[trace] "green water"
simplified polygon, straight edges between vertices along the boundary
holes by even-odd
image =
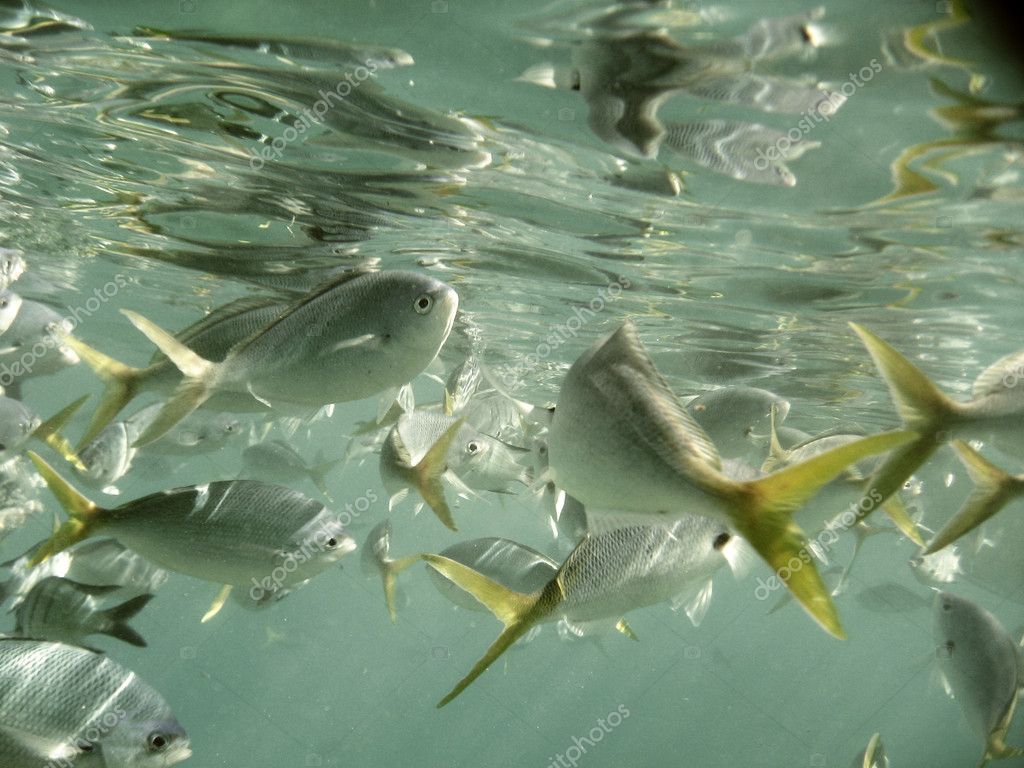
[[[799,133],[822,146],[789,163],[795,187],[757,185],[714,172],[663,147],[656,159],[636,159],[591,131],[583,95],[516,79],[543,62],[566,68],[602,5],[458,1],[285,3],[167,0],[156,4],[65,2],[27,12],[5,5],[0,67],[0,244],[24,250],[32,283],[23,292],[71,312],[109,282],[126,283],[88,312],[74,333],[117,359],[141,365],[153,349],[117,311],[131,308],[174,330],[238,296],[309,288],[338,266],[374,265],[425,270],[459,290],[461,316],[432,373],[441,376],[472,350],[525,402],[553,403],[567,368],[594,340],[631,316],[660,369],[680,396],[726,385],[762,386],[792,401],[787,424],[808,431],[873,431],[898,424],[884,386],[848,323],[863,323],[917,362],[947,393],[966,398],[979,371],[1021,346],[1024,300],[1021,72],[969,21],[924,36],[932,61],[899,49],[900,30],[950,19],[957,9],[931,2],[827,2],[820,48],[771,63],[771,74],[841,85],[868,68],[837,114]],[[917,547],[887,533],[868,540],[838,605],[850,638],[832,640],[792,604],[769,614],[777,598],[754,595],[763,564],[740,582],[720,571],[708,615],[698,628],[664,604],[630,613],[637,644],[617,634],[565,642],[551,628],[512,650],[447,709],[434,707],[500,631],[497,620],[452,606],[416,567],[401,578],[398,622],[390,624],[377,581],[363,577],[356,553],[267,611],[247,612],[230,603],[207,625],[199,622],[218,587],[175,574],[134,624],[150,645],[136,650],[102,637],[96,643],[160,690],[190,734],[195,768],[337,766],[547,766],[571,754],[578,766],[843,766],[879,731],[894,766],[974,766],[983,747],[935,678],[931,609],[872,605],[857,595],[893,582],[931,601],[906,564]],[[384,516],[395,524],[394,554],[439,550],[459,539],[503,535],[562,558],[535,497],[489,495],[457,503],[457,535],[407,501],[389,513],[373,455],[329,475],[335,507],[374,497],[350,528],[358,542]],[[680,42],[707,44],[740,34],[757,19],[806,12],[807,4],[776,2],[671,7],[645,20]],[[1024,621],[1020,548],[1024,530],[1010,519],[988,531],[999,556],[986,582],[958,582],[955,591],[979,601],[1012,631]],[[168,487],[238,476],[242,442],[210,455],[137,464],[119,486],[123,500]],[[935,530],[961,504],[971,485],[952,452],[944,448],[920,474],[909,504]],[[664,123],[721,118],[792,129],[801,118],[685,94],[671,94],[658,113]],[[331,417],[300,428],[291,441],[304,456],[345,454],[355,423],[375,416],[375,400],[339,405]],[[44,417],[100,384],[84,364],[25,384],[23,398]],[[557,345],[538,346],[616,282],[629,286]],[[300,133],[297,120],[350,74],[346,102]],[[51,529],[47,512],[2,542],[4,557],[13,557]],[[400,65],[359,76],[367,47],[404,50]],[[201,36],[328,42],[309,49],[194,41]],[[413,383],[418,404],[440,400],[441,385],[423,375]],[[959,103],[973,106],[971,117],[954,126],[933,111]],[[67,431],[76,438],[87,424],[89,403]],[[177,39],[142,33],[144,27],[180,33]],[[666,175],[678,174],[683,189],[671,195]],[[1024,728],[1014,725],[1008,742],[1024,744]],[[293,486],[315,495],[309,480],[296,476]],[[1020,455],[996,459],[1019,472]],[[28,29],[33,18],[67,20]]]

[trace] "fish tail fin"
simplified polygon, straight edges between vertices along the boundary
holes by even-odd
[[[104,382],[105,390],[99,405],[94,413],[85,433],[76,446],[79,451],[97,436],[135,396],[140,390],[145,370],[129,366],[114,359],[95,349],[73,336],[68,335],[64,340],[95,373]]]
[[[34,430],[33,437],[45,442],[81,473],[87,470],[67,440],[59,432],[89,397],[84,396],[70,404],[42,423]]]
[[[393,623],[397,621],[397,615],[395,594],[398,575],[412,565],[422,559],[421,555],[416,554],[394,560],[385,560],[380,563],[380,570],[388,613]]]
[[[417,465],[413,469],[416,487],[424,500],[444,525],[454,531],[458,530],[445,498],[442,477],[447,468],[447,454],[463,422],[460,418],[448,428],[427,452]]]
[[[952,543],[993,516],[1012,499],[1024,493],[1024,480],[1012,476],[990,462],[966,443],[958,440],[953,445],[959,457],[965,466],[974,485],[973,491],[959,511],[936,534],[925,549],[924,554],[932,554]]]
[[[737,530],[773,569],[809,614],[829,633],[839,638],[845,637],[834,605],[813,561],[806,535],[792,519],[792,515],[820,489],[853,463],[903,444],[915,436],[909,432],[889,432],[866,437],[822,453],[808,460],[753,481],[736,484],[737,492],[733,499],[733,522]]]
[[[154,596],[153,594],[143,594],[111,608],[103,613],[108,623],[102,632],[137,647],[147,647],[146,641],[127,623],[147,605]]]
[[[217,368],[216,364],[202,358],[169,333],[138,313],[122,310],[123,314],[180,370],[184,377],[153,422],[149,424],[132,447],[141,447],[157,440],[180,421],[199,407],[210,395]]]
[[[494,614],[506,627],[474,666],[438,704],[438,708],[445,706],[460,694],[513,644],[516,640],[527,632],[543,616],[537,610],[543,595],[543,590],[529,594],[516,592],[490,579],[471,568],[448,558],[438,555],[427,554],[421,556],[430,566],[474,597]]]
[[[895,407],[905,426],[920,432],[931,431],[941,431],[956,415],[960,406],[941,391],[924,373],[889,344],[863,327],[851,322],[850,327],[855,331],[868,351],[888,388]]]
[[[35,553],[30,564],[37,565],[52,555],[58,553],[89,536],[97,521],[97,517],[103,510],[75,489],[39,456],[32,451],[28,451],[28,456],[52,492],[69,516],[69,520],[60,526],[54,533]]]

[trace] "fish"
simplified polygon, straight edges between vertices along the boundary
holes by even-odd
[[[128,624],[129,620],[143,609],[153,597],[152,593],[139,595],[109,608],[100,608],[100,599],[120,589],[120,585],[85,585],[57,576],[49,576],[38,581],[15,609],[16,624],[14,632],[16,636],[41,640],[46,639],[84,647],[84,639],[93,634],[105,634],[139,647],[146,647],[146,641]]]
[[[834,603],[807,553],[808,537],[791,518],[794,512],[849,465],[913,440],[914,434],[906,431],[877,434],[830,450],[804,462],[756,479],[739,482],[726,475],[716,447],[684,408],[656,368],[629,319],[617,330],[597,340],[571,367],[561,387],[548,432],[549,479],[580,501],[591,515],[607,511],[665,522],[688,513],[715,517],[727,523],[750,544],[784,582],[811,617],[833,636],[845,637]],[[793,568],[794,558],[806,567]]]
[[[153,392],[163,395],[170,395],[181,380],[181,374],[172,362],[159,350],[153,354],[147,366],[140,368],[131,367],[100,352],[76,337],[70,335],[65,341],[105,383],[105,391],[102,399],[78,445],[79,449],[92,442],[129,402],[143,392]],[[276,298],[260,297],[243,297],[216,308],[204,317],[176,334],[176,338],[200,356],[210,361],[222,361],[230,349],[272,323],[287,309],[288,304]]]
[[[0,639],[0,764],[14,768],[51,768],[55,765],[73,764],[77,768],[162,768],[180,763],[192,754],[189,737],[162,696],[133,672],[104,655],[70,645],[35,639]]]
[[[18,294],[8,289],[0,289],[0,336],[9,329],[14,322],[21,309],[22,299]],[[0,340],[0,347],[2,347],[2,340]],[[2,278],[0,278],[0,283],[2,283]]]
[[[422,555],[416,554],[398,559],[391,558],[390,552],[393,529],[389,520],[385,519],[372,528],[361,551],[361,569],[366,577],[379,576],[382,581],[387,609],[392,622],[397,620],[396,602],[395,597],[397,575],[420,560]]]
[[[974,490],[961,508],[935,535],[923,549],[923,555],[931,555],[946,547],[994,516],[1007,504],[1024,496],[1024,474],[1011,475],[990,462],[962,440],[955,440],[953,446],[974,484]]]
[[[0,462],[0,540],[19,528],[31,517],[42,511],[42,505],[38,498],[37,488],[35,480],[37,476],[21,455],[14,455]]]
[[[763,389],[743,386],[717,388],[703,393],[686,404],[686,410],[707,434],[723,457],[741,457],[751,452],[755,445],[756,436],[768,434],[773,405],[776,413],[776,421],[780,426],[790,411],[790,402],[776,394]]]
[[[248,446],[242,451],[243,469],[243,476],[257,477],[274,482],[290,482],[299,477],[307,477],[326,498],[331,498],[326,485],[326,475],[340,465],[343,458],[326,460],[320,450],[312,463],[306,461],[296,449],[284,440],[274,439]]]
[[[18,280],[24,272],[27,265],[22,251],[10,248],[0,248],[0,290],[6,290],[12,284]]]
[[[0,395],[0,455],[9,457],[20,451],[30,439],[35,438],[51,447],[67,461],[80,471],[84,469],[84,465],[76,454],[68,441],[59,432],[88,398],[84,396],[73,402],[45,421],[19,400]]]
[[[320,573],[357,547],[338,516],[316,501],[292,489],[253,480],[220,481],[176,488],[151,494],[113,508],[99,507],[71,486],[39,456],[30,452],[29,457],[70,517],[36,553],[30,563],[34,565],[91,536],[112,536],[125,546],[166,569],[225,586],[205,619],[213,616],[234,587],[254,586],[267,592],[291,587]]]
[[[939,592],[934,601],[934,633],[940,670],[947,690],[957,701],[970,728],[986,745],[978,768],[983,768],[990,760],[1024,755],[1024,749],[1006,746],[1005,737],[1016,708],[1018,695],[1024,683],[1020,647],[992,614],[972,601],[948,592]]]
[[[955,401],[944,393],[916,366],[886,342],[862,326],[852,323],[851,327],[863,343],[886,384],[895,407],[905,427],[919,434],[915,440],[893,452],[869,478],[866,488],[886,500],[946,442],[958,438],[971,437],[1001,442],[1019,454],[1024,447],[1020,439],[1024,432],[1024,387],[1018,386],[1024,377],[1024,350],[1004,356],[984,370],[974,382],[971,401]],[[982,521],[977,516],[989,510],[972,505],[973,521],[958,515],[958,535],[962,536]],[[960,449],[960,455],[974,472],[984,474],[983,467]],[[947,545],[956,539],[948,537],[954,532],[951,528],[942,539]]]
[[[442,477],[464,492],[477,490],[511,494],[516,483],[527,487],[532,481],[532,470],[520,462],[528,459],[531,451],[506,444],[475,429],[462,419],[427,410],[417,410],[410,414],[403,414],[388,433],[381,448],[379,470],[384,485],[389,494],[389,510],[405,497],[410,487],[416,488],[424,500],[446,527],[456,531],[454,520],[444,495]]]
[[[870,739],[866,748],[860,752],[851,764],[850,768],[889,768],[889,761],[880,738],[880,734],[875,732]]]
[[[50,557],[34,566],[32,562],[44,542],[33,546],[20,556],[2,565],[12,574],[0,583],[0,602],[10,598],[15,608],[39,581],[51,577],[62,577],[82,585],[97,586],[118,585],[128,592],[141,593],[154,593],[168,580],[168,572],[111,538],[97,538],[84,541]]]
[[[252,409],[255,401],[268,409],[285,405],[314,410],[328,404],[362,399],[406,383],[424,370],[437,354],[452,329],[459,296],[449,285],[415,272],[355,270],[321,286],[292,305],[272,323],[230,349],[221,362],[207,360],[138,313],[121,310],[135,326],[175,363],[184,376],[159,414],[134,444],[138,447],[153,442],[216,393],[228,396],[233,405],[218,410]]]
[[[46,304],[23,298],[16,316],[0,337],[0,371],[7,375],[0,376],[0,382],[5,386],[18,386],[28,378],[50,375],[79,363],[81,359],[68,342],[68,335],[73,330],[71,321]]]
[[[715,519],[686,514],[670,525],[620,527],[586,536],[561,565],[552,580],[528,593],[515,590],[456,560],[442,555],[425,554],[420,557],[445,577],[477,599],[505,625],[503,631],[469,673],[437,704],[441,708],[456,698],[513,643],[541,622],[562,620],[573,626],[617,619],[630,610],[671,600],[674,608],[684,606],[693,625],[699,625],[711,601],[713,575],[723,564],[742,569],[741,543],[722,522]]]

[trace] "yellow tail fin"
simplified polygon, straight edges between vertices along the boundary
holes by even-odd
[[[961,508],[932,539],[924,550],[924,554],[933,554],[952,543],[998,513],[1010,501],[1024,494],[1024,477],[1014,477],[988,461],[964,442],[957,440],[953,445],[975,485],[974,490]]]
[[[128,310],[121,310],[123,314],[166,355],[182,373],[184,377],[153,422],[149,424],[132,446],[141,447],[156,441],[209,398],[212,391],[212,383],[217,364],[204,359],[190,349],[169,333],[139,314]]]
[[[105,383],[105,390],[99,406],[94,414],[86,431],[75,448],[79,451],[93,440],[141,390],[146,374],[146,369],[135,368],[122,363],[94,349],[80,340],[70,335],[63,339],[97,375]]]
[[[68,422],[74,414],[89,397],[84,396],[70,404],[49,419],[39,425],[33,433],[34,437],[44,442],[52,448],[80,472],[85,472],[86,468],[68,442],[59,432]]]
[[[94,528],[103,510],[76,490],[39,456],[30,450],[27,454],[58,501],[68,514],[69,520],[59,527],[50,539],[43,544],[32,558],[31,565],[35,565],[88,537]]]
[[[424,500],[445,526],[454,531],[458,530],[445,498],[442,477],[447,468],[447,454],[463,423],[460,418],[447,429],[413,469],[415,482],[418,490]]]
[[[427,554],[421,558],[441,574],[472,595],[493,613],[506,627],[466,676],[437,704],[438,709],[445,706],[459,695],[519,638],[554,609],[556,603],[553,598],[558,583],[554,580],[547,587],[532,594],[525,594],[513,591],[461,563],[439,555]]]
[[[828,632],[839,638],[845,637],[836,609],[813,561],[806,535],[792,519],[792,514],[812,497],[818,490],[845,470],[849,465],[904,444],[915,437],[913,432],[899,431],[869,436],[824,452],[812,458],[759,479],[740,484],[732,501],[733,513],[732,520],[738,531],[771,566],[808,613]]]

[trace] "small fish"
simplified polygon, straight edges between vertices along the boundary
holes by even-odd
[[[888,582],[862,589],[855,596],[858,603],[863,607],[876,613],[887,614],[907,615],[914,611],[928,608],[932,605],[930,600],[900,584],[892,582]]]
[[[459,295],[448,285],[419,273],[396,271],[370,272],[357,270],[331,281],[294,303],[266,327],[231,348],[222,361],[207,360],[139,314],[123,311],[133,324],[173,361],[184,377],[159,414],[135,443],[138,447],[153,442],[215,394],[223,395],[231,405],[216,410],[253,409],[258,402],[266,408],[284,406],[316,409],[328,404],[362,399],[411,381],[434,359],[453,326]],[[121,376],[108,366],[105,374],[116,380]],[[127,400],[120,396],[114,413]]]
[[[20,250],[8,248],[0,248],[0,290],[6,290],[10,285],[18,280],[24,272],[26,267],[26,263],[23,254]]]
[[[970,727],[986,744],[979,768],[983,768],[990,760],[1024,755],[1024,749],[1007,746],[1004,740],[1015,710],[1018,696],[1024,683],[1020,648],[993,615],[974,602],[947,592],[936,594],[934,612],[934,628],[939,664],[948,692],[956,699]]]
[[[786,565],[808,550],[807,535],[792,521],[792,514],[820,489],[851,464],[908,442],[915,436],[907,431],[875,435],[825,452],[809,460],[758,479],[739,482],[727,476],[715,445],[687,412],[655,368],[631,321],[599,340],[573,364],[565,378],[549,428],[548,441],[550,480],[580,501],[591,515],[608,509],[666,522],[688,513],[716,517],[730,524],[776,572],[790,574],[785,582],[801,604],[822,627],[839,638],[844,636],[834,604],[814,565],[795,570]]]
[[[974,383],[972,400],[965,402],[955,401],[939,390],[923,372],[887,343],[863,327],[850,323],[867,349],[886,384],[904,426],[918,434],[917,439],[893,452],[872,475],[867,486],[884,499],[888,499],[946,441],[959,437],[992,439],[1020,452],[1024,433],[1024,386],[1019,386],[1024,378],[1024,351],[1015,352],[998,360],[981,373]],[[984,515],[990,516],[1002,506],[997,495],[987,499],[980,495],[994,490],[990,473],[969,453],[959,448],[959,453],[977,481],[987,476],[988,480],[979,485],[977,493],[956,518],[956,528],[946,531],[940,540],[931,542],[928,549],[935,551],[940,543],[948,544],[980,523]]]
[[[8,330],[14,322],[21,309],[22,299],[19,295],[7,289],[2,289],[0,292],[0,336]],[[3,348],[3,341],[0,337],[0,348]]]
[[[972,493],[958,512],[936,534],[923,551],[924,555],[934,554],[991,518],[1007,504],[1024,496],[1024,474],[1012,476],[988,461],[964,441],[958,440],[953,442],[953,446],[975,485]]]
[[[13,378],[12,384],[16,386],[30,377],[50,375],[80,362],[80,358],[69,344],[67,336],[72,330],[72,323],[48,305],[27,299],[22,299],[17,315],[0,337],[0,361],[6,365]],[[41,345],[44,351],[39,356],[34,352]]]
[[[393,623],[397,617],[395,594],[397,575],[421,559],[421,555],[417,554],[394,560],[390,555],[392,528],[390,521],[386,519],[376,525],[369,533],[361,552],[361,568],[366,577],[379,576],[382,580],[387,610]]]
[[[684,605],[693,625],[700,624],[712,596],[712,576],[724,564],[740,566],[739,542],[720,521],[688,514],[667,526],[632,526],[591,534],[584,538],[548,582],[528,593],[513,589],[455,560],[439,555],[427,554],[420,556],[438,572],[475,597],[504,623],[504,630],[467,675],[437,704],[441,708],[458,696],[514,642],[539,622],[566,620],[572,625],[619,618],[625,613],[636,608],[671,600],[676,608]]]
[[[717,389],[703,393],[686,404],[687,411],[707,434],[723,457],[741,457],[750,453],[755,446],[756,436],[768,434],[773,405],[776,410],[776,421],[780,426],[791,409],[789,401],[767,390],[752,387],[736,386]]]
[[[889,768],[889,762],[880,739],[880,734],[875,733],[870,739],[866,748],[860,752],[851,764],[850,768]]]
[[[78,542],[94,535],[112,536],[124,545],[164,568],[229,587],[249,587],[253,584],[269,593],[279,588],[291,588],[325,570],[355,548],[355,541],[347,534],[339,518],[315,500],[290,489],[253,480],[220,481],[155,493],[110,509],[97,506],[74,489],[35,453],[28,454],[70,518],[36,553],[31,563],[36,564]]]
[[[84,647],[84,639],[93,634],[105,634],[139,647],[146,647],[146,641],[126,623],[144,608],[152,598],[152,594],[139,595],[120,604],[106,609],[100,607],[99,599],[122,588],[118,585],[97,586],[81,584],[62,577],[51,576],[38,581],[15,609],[16,622],[15,635],[20,637],[63,642]]]
[[[526,486],[532,482],[532,471],[519,462],[528,458],[530,451],[508,445],[475,429],[461,419],[431,411],[419,410],[409,414],[403,414],[389,432],[382,446],[379,464],[381,478],[389,494],[389,510],[405,497],[410,487],[416,488],[424,500],[447,527],[455,531],[455,524],[445,499],[442,478],[461,489],[507,493],[512,492],[514,482]]]
[[[329,473],[342,463],[343,459],[324,460],[322,452],[318,452],[316,459],[311,463],[306,461],[297,450],[284,440],[275,439],[250,445],[242,452],[243,468],[243,476],[258,477],[267,481],[284,483],[291,482],[300,477],[307,477],[324,496],[331,499],[326,484],[326,478]]]
[[[82,470],[84,466],[67,441],[59,433],[88,397],[83,397],[67,406],[45,422],[36,414],[20,401],[0,395],[0,454],[8,457],[21,450],[32,437],[50,446],[77,469]]]
[[[56,764],[100,768],[166,768],[181,762],[192,755],[188,736],[161,695],[132,672],[106,656],[71,645],[24,639],[1,639],[0,646],[0,732],[0,765],[21,768],[50,768]]]
[[[98,538],[84,541],[33,566],[31,562],[45,542],[34,546],[18,558],[3,564],[12,574],[0,584],[0,602],[11,597],[15,608],[39,581],[51,577],[62,577],[80,584],[93,586],[118,585],[127,591],[139,593],[153,593],[167,581],[169,573],[111,538]]]

